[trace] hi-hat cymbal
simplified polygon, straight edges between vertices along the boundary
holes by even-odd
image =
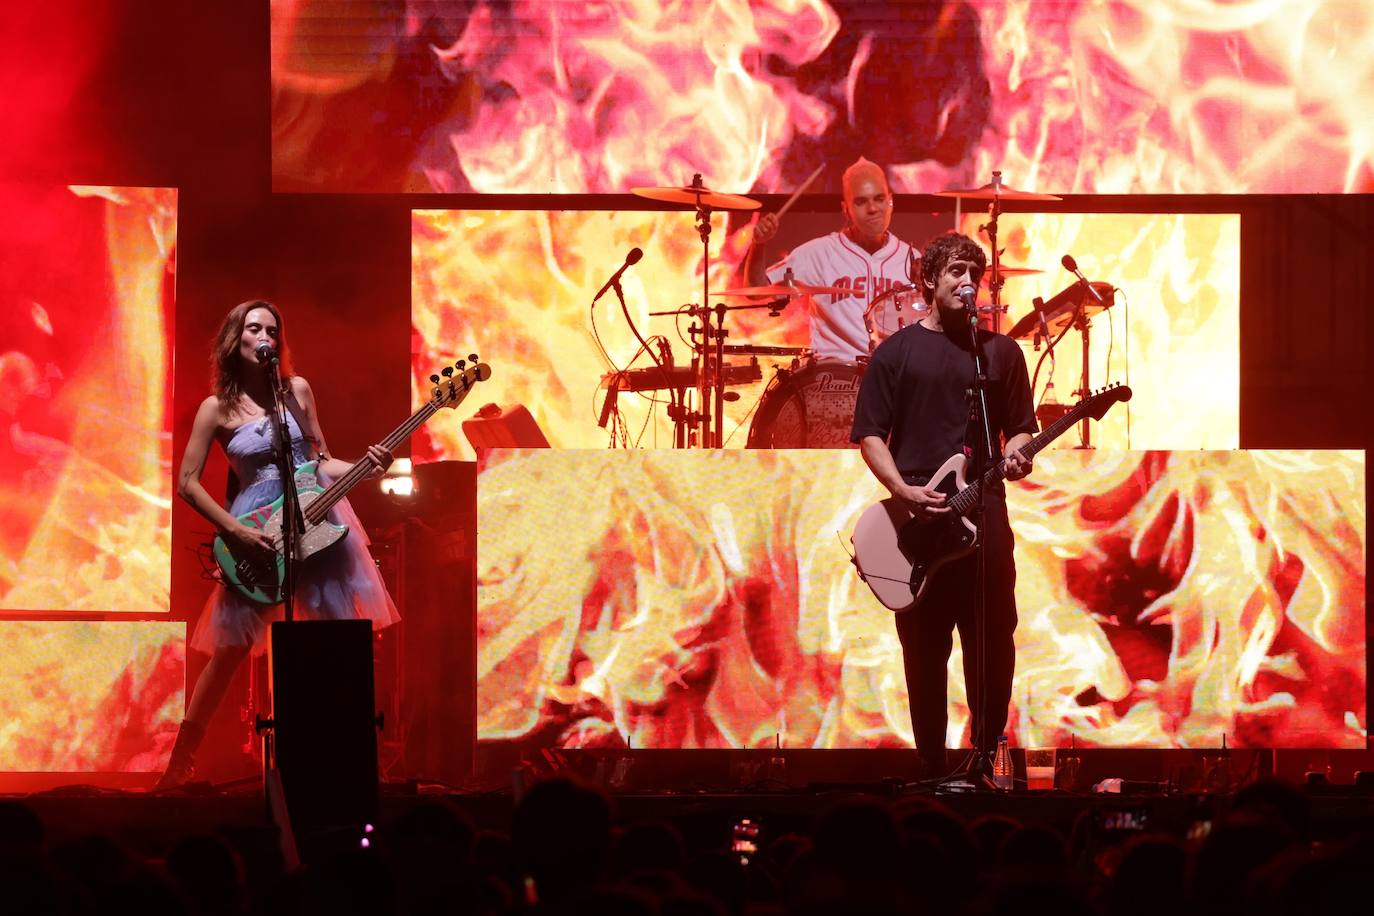
[[[711,292],[712,296],[771,297],[794,297],[814,295],[849,295],[853,293],[852,289],[841,287],[815,286],[795,282],[791,284],[772,284],[761,286],[737,288]]]
[[[937,192],[933,196],[954,197],[968,199],[993,200],[1058,201],[1060,197],[1049,194],[1017,190],[1001,184],[990,183],[977,188],[969,189],[954,189]]]
[[[711,191],[703,186],[685,186],[681,187],[638,187],[630,189],[634,195],[650,199],[693,206],[703,205],[718,210],[754,210],[762,206],[760,202],[744,196]]]

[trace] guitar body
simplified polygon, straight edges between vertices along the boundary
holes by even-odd
[[[907,611],[917,606],[925,595],[932,577],[945,565],[971,553],[977,542],[977,528],[972,522],[953,511],[927,520],[917,520],[904,502],[893,496],[870,507],[860,516],[851,539],[855,549],[854,562],[861,576],[882,604],[892,611]],[[965,488],[966,458],[960,454],[949,458],[931,478],[932,486],[951,497]]]
[[[885,499],[863,512],[851,538],[855,550],[853,561],[860,575],[884,606],[894,611],[907,611],[920,603],[931,579],[943,566],[971,552],[977,544],[978,530],[966,516],[977,504],[981,489],[1003,479],[1002,462],[986,470],[977,482],[970,484],[965,480],[966,460],[962,454],[950,457],[931,478],[934,488],[945,494],[951,511],[919,522],[903,502],[895,498]],[[1113,404],[1128,401],[1133,393],[1127,385],[1111,385],[1085,398],[1019,449],[1028,460],[1086,416],[1100,420]]]
[[[213,553],[226,584],[251,601],[268,606],[283,602],[285,563],[282,551],[283,496],[270,503],[238,517],[246,525],[263,530],[272,538],[277,550],[271,555],[244,547],[237,542],[229,543],[219,534],[214,538]],[[298,545],[297,556],[302,563],[340,541],[348,532],[347,526],[337,525],[326,520],[312,525],[305,510],[325,492],[317,477],[318,462],[313,461],[300,465],[294,472],[302,513],[307,515],[305,531]]]

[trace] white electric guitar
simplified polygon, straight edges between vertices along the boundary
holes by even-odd
[[[892,611],[907,611],[919,605],[933,576],[945,565],[974,551],[979,531],[968,515],[979,503],[979,488],[1002,479],[1001,462],[989,469],[977,481],[967,485],[964,475],[967,459],[960,453],[949,458],[932,477],[929,485],[947,495],[946,506],[953,511],[917,521],[906,503],[892,496],[868,508],[858,519],[851,539],[855,552],[853,559],[859,574],[882,604]],[[1089,396],[1019,449],[1028,459],[1087,416],[1099,421],[1113,404],[1130,400],[1132,393],[1128,386],[1112,385]]]

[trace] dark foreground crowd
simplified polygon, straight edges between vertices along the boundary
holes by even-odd
[[[620,823],[611,800],[595,789],[560,779],[535,785],[517,807],[508,831],[477,830],[467,816],[445,801],[424,802],[358,840],[348,839],[301,869],[286,870],[273,830],[226,829],[213,836],[183,837],[161,859],[141,859],[102,835],[49,843],[41,820],[21,801],[0,801],[0,912],[11,914],[267,914],[606,914],[610,916],[731,916],[735,914],[998,914],[1074,916],[1187,916],[1237,911],[1258,915],[1335,912],[1365,898],[1374,858],[1374,828],[1358,823],[1338,840],[1314,841],[1310,802],[1299,789],[1277,782],[1253,783],[1231,798],[1208,827],[1189,837],[1095,829],[1088,814],[1068,834],[990,814],[967,822],[933,797],[840,799],[824,805],[806,831],[772,834],[765,825],[756,842],[723,829],[714,844],[695,849],[676,826],[663,821]]]

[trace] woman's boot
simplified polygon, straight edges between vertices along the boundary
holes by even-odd
[[[154,791],[176,787],[189,781],[194,774],[194,762],[195,754],[205,734],[205,727],[185,718],[180,725],[167,767],[155,786]]]

